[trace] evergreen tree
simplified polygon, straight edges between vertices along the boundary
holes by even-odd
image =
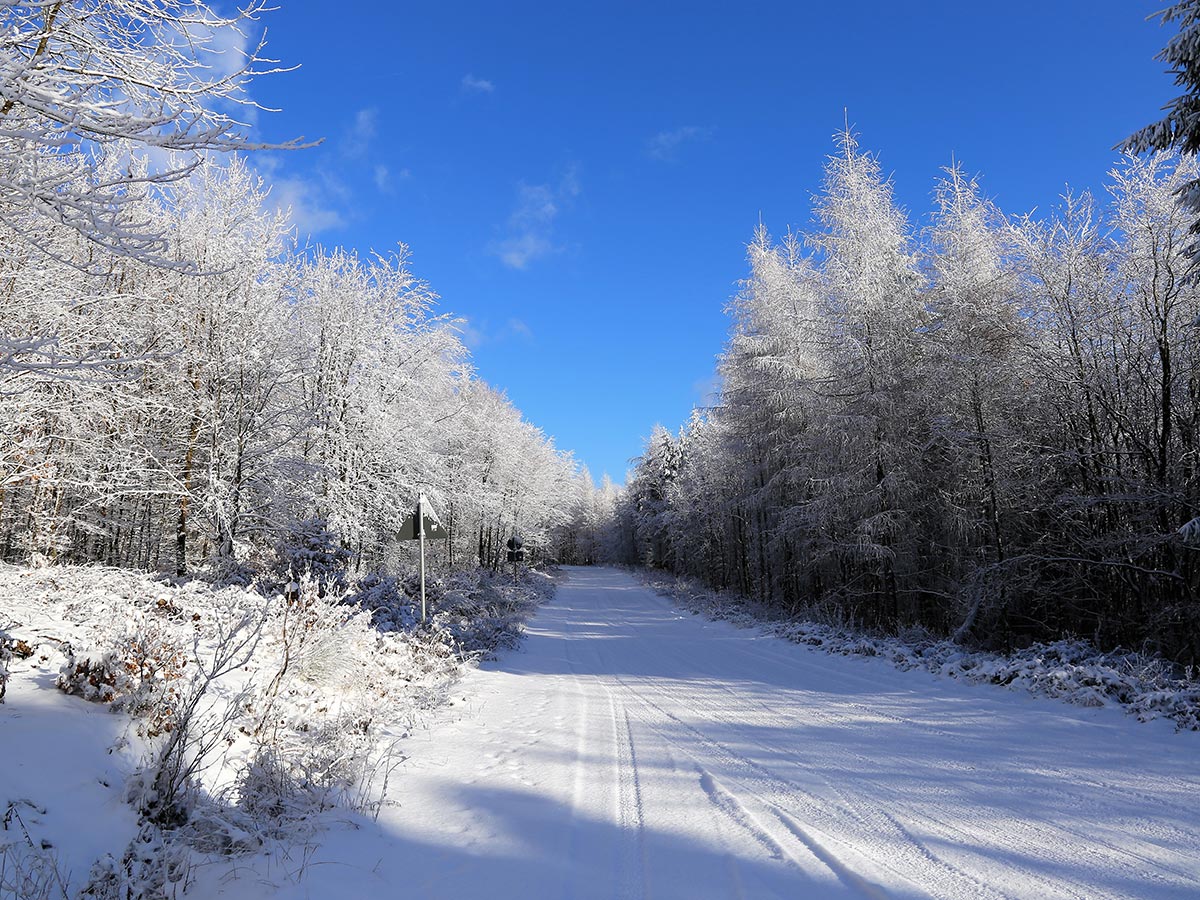
[[[1140,129],[1119,145],[1120,149],[1134,154],[1175,149],[1190,154],[1200,153],[1200,0],[1181,0],[1157,14],[1163,24],[1178,23],[1178,31],[1154,58],[1168,65],[1176,85],[1183,89],[1182,93],[1163,107],[1167,114],[1163,118]],[[1200,234],[1200,179],[1192,178],[1179,186],[1178,191],[1183,203],[1196,215],[1190,229],[1193,234]],[[1196,253],[1197,244],[1191,250]]]

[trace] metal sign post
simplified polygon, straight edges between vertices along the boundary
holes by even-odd
[[[427,497],[423,493],[419,495],[414,513],[404,519],[397,537],[401,540],[419,540],[421,624],[426,623],[428,616],[426,597],[426,539],[448,539],[448,534],[434,511]]]
[[[420,591],[421,613],[421,623],[425,624],[427,620],[426,589],[425,529],[423,526],[424,522],[424,514],[425,498],[422,493],[418,498],[415,514],[416,518],[419,543],[420,571]]]
[[[517,580],[518,564],[524,561],[525,553],[523,546],[523,540],[519,534],[514,531],[513,535],[507,542],[508,551],[507,556],[508,561],[513,562],[513,573],[514,583]]]

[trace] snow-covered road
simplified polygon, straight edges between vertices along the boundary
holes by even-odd
[[[553,603],[537,614],[522,649],[467,677],[443,721],[412,747],[413,759],[392,779],[394,806],[383,810],[377,829],[334,832],[305,866],[295,896],[409,896],[417,898],[751,898],[886,897],[1136,898],[1200,897],[1200,735],[1174,733],[1167,723],[1139,724],[1113,710],[1081,709],[989,686],[969,686],[917,672],[902,673],[878,661],[833,656],[685,614],[622,572],[573,568]]]

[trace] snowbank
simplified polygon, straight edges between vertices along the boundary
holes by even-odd
[[[1144,722],[1159,718],[1172,719],[1179,730],[1200,730],[1200,683],[1191,670],[1180,676],[1167,661],[1130,652],[1102,653],[1084,640],[1067,640],[1035,645],[1008,655],[970,650],[947,639],[935,639],[923,634],[908,636],[871,635],[819,623],[782,618],[780,613],[733,594],[714,592],[686,579],[643,570],[640,575],[649,586],[691,612],[744,627],[756,627],[768,634],[838,655],[879,657],[903,670],[918,669],[974,683],[996,684],[1084,706],[1117,706]]]

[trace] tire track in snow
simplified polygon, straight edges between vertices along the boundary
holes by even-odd
[[[774,842],[811,866],[809,840],[853,860],[870,860],[858,869],[902,894],[910,884],[942,897],[1110,897],[1140,885],[1168,895],[1190,896],[1200,879],[1179,850],[1195,843],[1194,810],[1182,802],[1189,778],[1176,789],[1160,779],[1126,783],[1101,769],[1056,771],[1047,748],[1033,742],[1041,757],[1025,758],[1021,740],[997,737],[996,728],[1034,724],[1004,703],[973,705],[961,696],[964,721],[930,706],[919,675],[916,690],[901,690],[867,666],[859,674],[818,664],[813,649],[771,647],[772,641],[717,640],[705,654],[691,638],[631,644],[645,635],[673,636],[631,593],[609,593],[603,581],[585,586],[601,603],[593,616],[625,640],[601,645],[596,673],[622,672],[626,725],[632,716],[644,750],[656,763],[668,747],[716,773],[714,783],[750,811]],[[711,802],[727,829],[737,826],[737,845],[744,848],[743,828]],[[875,733],[897,739],[874,752]],[[800,742],[808,728],[819,742]],[[1102,764],[1119,757],[1110,753],[1097,758]]]
[[[821,813],[829,813],[829,807],[795,783],[786,779],[685,723],[663,706],[653,701],[641,690],[626,679],[614,675],[615,680],[628,692],[687,732],[708,748],[714,750],[719,758],[736,768],[744,769],[746,778],[761,785],[763,792],[793,801],[803,796],[809,808],[816,807]],[[744,692],[735,691],[727,685],[704,677],[701,688],[717,689],[730,697],[740,709],[744,709],[748,698]],[[836,868],[804,846],[818,863],[831,869],[840,880],[843,872],[865,884],[870,884],[853,873],[849,867],[837,861]],[[679,700],[647,679],[639,679],[638,684],[650,689],[660,699]],[[668,655],[680,664],[680,671],[692,670],[697,676],[704,676],[689,660],[668,651]],[[703,721],[720,721],[720,716],[712,716],[710,710],[687,704],[689,712],[699,712]],[[642,720],[668,744],[673,744],[672,736],[647,718]],[[778,720],[778,712],[754,698],[753,703],[762,709],[773,726]],[[750,791],[751,795],[766,806],[781,809],[778,804],[765,799],[758,792]],[[851,804],[838,811],[862,819]],[[775,847],[782,846],[760,824],[757,831],[767,835]],[[699,767],[700,761],[684,747],[677,747]],[[796,863],[795,858],[785,853],[785,857],[803,872],[803,867]],[[694,699],[702,694],[700,690],[692,690],[689,695]],[[824,851],[828,859],[836,859],[828,851]]]
[[[1196,873],[1174,866],[1152,851],[1159,849],[1153,839],[1156,834],[1173,836],[1177,839],[1194,840],[1195,834],[1182,831],[1168,823],[1137,821],[1139,833],[1123,835],[1128,842],[1119,844],[1103,838],[1091,831],[1083,831],[1060,823],[1038,818],[1013,824],[1013,830],[1029,835],[1024,847],[1018,848],[1037,858],[1053,862],[1060,858],[1046,852],[1046,848],[1063,842],[1047,840],[1047,835],[1061,834],[1075,839],[1075,843],[1085,846],[1100,845],[1108,852],[1105,869],[1133,878],[1148,875],[1147,868],[1172,875],[1190,884],[1195,883]],[[1058,782],[1055,788],[1040,788],[1027,784],[1022,787],[1025,793],[1045,798],[1056,806],[1087,807],[1094,821],[1111,821],[1112,814],[1123,811],[1122,800],[1132,800],[1139,804],[1155,806],[1180,816],[1192,816],[1196,810],[1125,785],[1116,785],[1087,777],[1081,773],[1046,769],[1045,774]],[[843,705],[898,725],[938,737],[941,742],[963,747],[971,746],[974,742],[969,738],[923,722],[859,703],[850,702]],[[812,667],[808,661],[774,652],[763,654],[784,664],[793,663],[792,669]],[[962,835],[971,833],[934,818],[931,820]],[[733,650],[741,656],[753,656],[749,648],[734,644]],[[871,685],[875,683],[865,676],[849,675],[852,680]],[[1096,788],[1099,794],[1085,794],[1076,790],[1081,787]],[[1077,894],[1081,897],[1095,895]]]
[[[773,858],[790,864],[798,868],[803,868],[772,835],[742,805],[736,797],[720,786],[709,772],[697,765],[700,786],[710,803],[719,811],[749,835]]]
[[[713,835],[720,847],[720,856],[730,888],[730,896],[739,900],[747,900],[739,868],[735,856],[730,850],[724,832],[724,820],[716,814],[715,810],[708,806],[713,824]],[[651,731],[661,740],[661,753],[673,777],[680,779],[689,778],[673,751],[679,749],[668,740],[661,731],[648,723],[642,716],[638,720],[649,726]],[[688,772],[696,767],[696,759],[684,751],[691,761]],[[675,895],[671,893],[664,895],[655,893],[655,896],[664,896],[669,900],[675,900]]]
[[[1179,867],[1162,858],[1155,836],[1173,836],[1177,839],[1194,840],[1196,836],[1169,824],[1143,820],[1129,823],[1135,830],[1120,836],[1118,843],[1092,832],[1037,816],[1031,819],[1012,821],[1007,832],[1021,834],[1021,842],[1001,845],[1007,849],[1050,863],[1061,863],[1063,857],[1052,848],[1069,846],[1100,847],[1104,849],[1102,870],[1132,879],[1151,877],[1161,881],[1168,874],[1190,886],[1196,884],[1196,873]],[[1108,784],[1073,772],[1047,771],[1058,783],[1054,789],[1022,784],[1024,794],[1045,798],[1052,807],[1087,808],[1091,821],[1110,822],[1114,813],[1122,812],[1121,799],[1129,799],[1144,805],[1155,805],[1178,816],[1193,816],[1194,810],[1172,801],[1158,798],[1129,786]],[[940,746],[972,747],[979,742],[971,736],[955,733],[924,722],[861,703],[843,702],[839,705],[937,738]],[[757,644],[753,649],[734,642],[725,649],[755,662],[766,656],[791,674],[799,674],[798,670],[818,668],[799,654],[783,654],[776,650],[761,652]],[[1027,878],[1045,885],[1047,889],[1078,897],[1097,897],[1099,888],[1079,894],[1026,868],[1009,865],[1008,869],[1019,869]],[[929,816],[929,822],[942,826],[939,830],[970,837],[976,845],[988,846],[988,836]],[[937,856],[907,829],[902,829],[909,839],[934,859],[982,885],[963,870]],[[874,687],[878,684],[867,676],[841,672],[838,676]],[[849,774],[853,780],[873,790],[883,787],[872,779]],[[1078,792],[1080,786],[1099,788],[1099,795]],[[832,790],[843,796],[830,779],[823,778]],[[753,702],[761,709],[770,709],[757,698]],[[721,691],[730,692],[726,685],[717,685]],[[918,757],[909,757],[914,762],[922,762]],[[898,828],[900,822],[889,816]]]
[[[841,774],[848,783],[861,786],[863,795],[876,801],[865,804],[852,798],[830,778],[814,768],[806,771],[819,779],[841,803],[832,805],[828,798],[817,798],[814,794],[683,722],[663,706],[650,701],[628,681],[618,678],[619,682],[735,766],[749,767],[751,781],[759,784],[771,800],[755,791],[750,791],[760,802],[782,809],[793,806],[801,796],[815,819],[839,821],[830,811],[842,812],[840,832],[850,831],[849,845],[862,852],[864,843],[876,852],[867,855],[907,880],[914,881],[927,889],[933,884],[951,896],[982,896],[1001,899],[1010,897],[1000,887],[988,884],[933,851],[927,844],[880,809],[878,799],[890,792],[875,780],[844,769]],[[756,698],[704,675],[691,661],[667,650],[680,672],[689,672],[699,684],[690,687],[683,708],[702,721],[738,727],[747,725],[778,729],[779,712]],[[1083,899],[1087,895],[1063,889],[1063,885],[1011,860],[1005,869],[1020,872],[1025,883],[1040,885],[1045,892]],[[1062,858],[1046,851],[1047,840],[1040,838],[1010,849],[1054,864]],[[739,714],[734,722],[727,719],[728,711],[719,704],[701,700],[712,689],[737,699]],[[995,835],[961,827],[954,830],[968,838],[968,846],[990,846]],[[668,703],[679,703],[679,695],[669,693],[645,678],[636,682]],[[796,750],[759,739],[758,746],[785,758]],[[917,723],[918,729],[942,738],[954,737],[942,729]],[[851,722],[848,715],[824,711],[823,720],[835,722]],[[747,703],[763,711],[760,716],[747,716]],[[910,720],[886,714],[881,717],[904,725]],[[850,708],[873,714],[871,707],[851,703]],[[869,769],[872,762],[857,754],[849,754]],[[767,655],[785,662],[789,659],[776,651]],[[846,828],[847,818],[857,821],[860,827]],[[751,656],[748,650],[734,644],[740,655]],[[915,862],[922,871],[916,877],[910,869]],[[864,676],[852,676],[856,680],[875,685]]]
[[[1061,862],[1061,856],[1055,854],[1051,848],[1065,846],[1063,835],[1074,839],[1071,843],[1093,853],[1098,846],[1105,850],[1103,872],[1117,872],[1134,880],[1151,875],[1159,880],[1165,872],[1189,884],[1196,884],[1195,874],[1177,867],[1128,844],[1118,844],[1104,838],[1094,831],[1084,831],[1064,823],[1026,812],[1024,818],[1017,818],[1018,810],[1008,810],[1012,817],[1005,825],[1004,836],[1010,838],[1020,834],[1020,842],[1009,841],[999,846],[1052,863]],[[1022,785],[1022,795],[1044,798],[1051,809],[1071,808],[1077,812],[1084,810],[1091,821],[1110,822],[1107,806],[1092,795],[1076,795],[1070,792],[1071,782],[1065,777],[1059,790]],[[944,835],[957,840],[965,837],[973,844],[980,844],[980,834],[965,827],[961,821],[948,821],[942,816],[924,813],[925,822]],[[1121,894],[1106,893],[1100,888],[1091,888],[1086,891],[1070,891],[1059,884],[1054,884],[1052,889],[1085,900],[1106,896],[1121,900]],[[1127,835],[1140,847],[1144,842],[1140,835]],[[1037,875],[1023,868],[1018,869],[1028,878],[1037,879]],[[865,784],[872,785],[871,779],[861,779]]]
[[[871,900],[887,900],[889,895],[879,886],[867,881],[863,878],[844,866],[836,856],[828,851],[805,831],[796,820],[779,808],[773,807],[771,811],[796,839],[800,841],[809,851],[823,863],[845,884]]]
[[[1077,787],[1093,788],[1098,790],[1100,797],[1116,804],[1115,797],[1129,798],[1143,805],[1157,806],[1185,817],[1195,816],[1196,807],[1187,807],[1157,795],[1150,794],[1131,786],[1119,785],[1089,777],[1086,773],[1052,768],[1047,768],[1030,774],[1041,774],[1065,784]],[[1194,782],[1194,786],[1200,791],[1200,782]]]
[[[620,881],[620,897],[624,900],[643,900],[646,896],[646,864],[644,810],[637,756],[628,714],[623,708],[619,712],[612,691],[605,686],[608,697],[614,732],[614,772],[617,789],[615,796],[615,817],[620,826],[621,850],[619,863]]]
[[[701,787],[710,800],[718,799],[714,806],[751,835],[774,858],[788,862],[803,873],[807,873],[804,867],[761,822],[751,816],[729,791],[719,787],[700,759],[686,748],[679,745],[668,731],[647,718],[642,718],[643,722],[665,742],[686,755],[701,774]],[[753,761],[739,754],[685,723],[624,680],[618,678],[625,688],[644,704],[656,710],[713,752],[719,761],[733,768],[743,770],[743,778],[760,784],[764,793],[793,800],[802,796],[807,799],[809,806],[820,806],[819,802],[797,785],[781,778]],[[864,883],[870,884],[854,874],[850,867],[838,861],[836,869],[805,845],[806,855],[811,855],[821,864],[831,869],[840,880],[844,872]],[[764,797],[758,791],[750,790],[749,794],[768,808],[779,809],[779,805]],[[732,799],[733,805],[725,802],[723,798]]]
[[[822,781],[842,802],[841,811],[856,819],[874,839],[868,838],[886,857],[896,857],[895,853],[888,851],[889,843],[879,848],[879,837],[890,836],[892,845],[908,845],[915,854],[904,854],[909,860],[922,859],[953,880],[967,882],[972,896],[1009,897],[1001,888],[988,884],[931,850],[928,845],[879,808],[878,802],[869,804],[856,803],[829,777],[816,770],[807,770]],[[1105,844],[1117,858],[1138,855],[1091,835],[1043,822],[1017,822],[1008,830],[1029,836],[1019,843],[1003,845],[1008,849],[1053,864],[1061,862],[1061,856],[1054,853],[1053,848],[1063,843],[1053,839],[1057,827],[1058,833]],[[765,774],[768,780],[780,781],[814,801],[814,795],[718,742],[713,741],[697,729],[692,728],[661,706],[656,706],[661,712],[702,742],[721,747],[726,754],[752,766],[759,782]],[[1098,895],[1074,891],[1028,867],[1010,861],[1005,868],[1010,871],[1019,871],[1027,882],[1041,885],[1046,892],[1085,900]],[[742,712],[734,724],[723,717],[726,712],[720,705],[697,703],[704,691],[693,690],[688,694],[693,703],[685,708],[702,720],[734,725],[755,724]],[[868,777],[843,769],[844,781],[862,786],[864,796],[879,798],[890,793],[885,786]],[[933,816],[926,816],[929,820],[968,838],[968,846],[988,846],[994,843],[995,835],[950,825]],[[1151,858],[1141,858],[1144,863],[1186,878],[1186,874],[1166,866]],[[761,740],[759,747],[784,755],[790,750]],[[918,880],[925,886],[943,881],[927,872]],[[658,697],[673,700],[679,699],[658,688],[652,688]],[[1135,868],[1118,863],[1115,868],[1132,876]],[[705,681],[704,688],[716,687],[728,693],[726,685]],[[868,768],[872,761],[856,754],[849,754]],[[829,806],[828,800],[817,800],[818,809]],[[839,722],[844,718],[835,714],[826,718]],[[769,717],[756,723],[766,725],[774,718]],[[899,874],[911,878],[906,872],[890,867]],[[951,889],[948,895],[959,896],[959,891]],[[898,717],[887,717],[902,723],[906,721]],[[851,704],[867,711],[871,710],[858,704]],[[778,797],[778,784],[772,796]],[[769,711],[762,703],[756,703],[759,707]],[[773,802],[759,797],[764,802]]]
[[[691,726],[623,679],[618,679],[630,692],[712,753],[721,763],[741,773],[736,776],[744,790],[768,808],[788,814],[796,806],[805,806],[810,817],[851,834],[827,835],[891,870],[903,879],[928,889],[931,885],[945,896],[986,896],[1006,898],[1003,892],[982,882],[938,856],[909,832],[899,829],[878,810],[853,803],[838,816],[839,810],[798,785]],[[838,859],[838,870],[830,867],[827,860],[814,853],[817,859],[841,878],[840,870],[871,884]],[[1029,870],[1021,870],[1030,881],[1043,883],[1053,891],[1059,886]],[[899,853],[885,841],[880,840],[880,834],[891,834],[893,842],[909,849]],[[644,721],[665,740],[671,741],[672,736],[649,720]],[[846,813],[859,822],[859,828],[846,828]],[[701,761],[685,748],[676,746],[701,766]],[[670,697],[664,690],[653,688],[660,698]],[[822,849],[832,858],[837,857],[822,845]],[[804,842],[788,828],[794,839]],[[848,800],[842,792],[836,791],[843,800]],[[690,706],[689,712],[702,712]],[[701,713],[700,717],[715,721]]]
[[[748,833],[774,857],[788,863],[804,873],[804,867],[738,799],[709,772],[698,766],[701,787],[711,803]],[[828,868],[842,884],[869,900],[888,900],[889,896],[882,888],[866,880],[844,865],[837,857],[809,835],[792,817],[777,807],[769,806],[770,810],[790,834],[814,857]]]
[[[735,817],[729,815],[729,811],[713,803],[710,795],[708,808],[713,821],[714,831],[721,845],[722,857],[730,883],[732,895],[740,900],[746,900],[747,896],[744,885],[741,871],[736,853],[731,850],[729,842],[726,838],[726,823],[730,821],[741,831],[749,834],[761,847],[763,843],[753,828],[748,828]],[[770,843],[765,846],[772,858],[783,860],[783,856],[772,852]],[[704,770],[700,768],[693,756],[692,761],[703,777]]]
[[[609,757],[611,764],[611,822],[617,833],[616,863],[617,895],[622,900],[646,900],[647,890],[644,809],[637,757],[628,715],[618,702],[613,690],[602,678],[589,677],[586,682],[578,675],[569,645],[566,654],[571,677],[579,692],[594,694],[596,688],[603,692],[608,707]],[[601,662],[599,653],[593,651],[595,671],[600,671]],[[583,799],[577,790],[574,808],[578,808]],[[581,747],[586,743],[581,735]]]

